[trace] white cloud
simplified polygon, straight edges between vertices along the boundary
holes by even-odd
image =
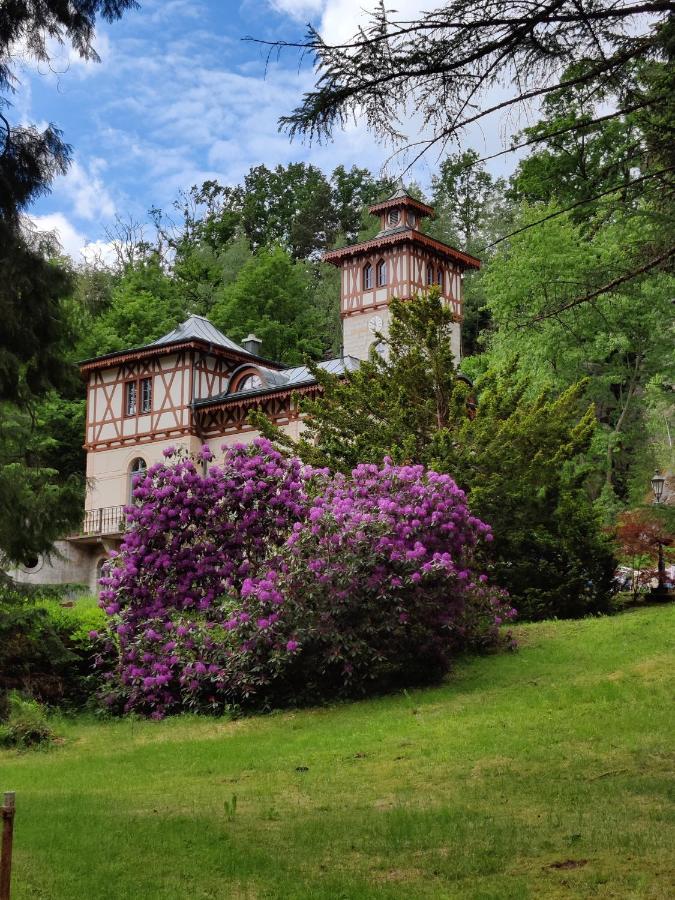
[[[115,262],[116,256],[113,242],[100,240],[91,241],[73,225],[63,213],[58,212],[41,215],[31,215],[30,220],[37,231],[50,233],[55,236],[64,254],[68,256],[77,264],[84,262],[91,264],[96,263],[111,265]]]
[[[305,22],[310,18],[321,12],[326,4],[324,0],[269,0],[271,6],[278,12],[289,15],[299,21]]]
[[[374,9],[376,5],[374,1],[364,2],[357,0],[327,0],[323,5],[323,12],[319,29],[324,40],[331,44],[346,43],[357,33],[359,26],[366,25],[369,19],[368,10]],[[407,21],[419,19],[421,11],[431,8],[436,4],[417,0],[390,0],[386,4],[387,9],[391,11],[391,17],[397,21]]]
[[[76,229],[63,213],[58,212],[41,215],[34,215],[30,218],[37,231],[54,233],[63,251],[74,260],[78,260],[81,255],[81,251],[87,242],[86,237]]]
[[[66,174],[55,183],[55,196],[64,197],[71,205],[74,212],[78,218],[91,221],[111,218],[115,214],[116,206],[99,173],[105,168],[105,160],[95,158],[87,164],[82,163],[75,159]]]

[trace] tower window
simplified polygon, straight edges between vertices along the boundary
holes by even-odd
[[[381,259],[377,264],[376,271],[376,278],[378,286],[385,286],[387,283],[387,266],[385,260]]]
[[[138,386],[136,381],[131,381],[126,383],[126,415],[131,416],[136,415],[137,409],[137,404]]]
[[[399,224],[400,220],[400,211],[396,209],[390,211],[388,215],[388,224],[395,226]]]
[[[150,412],[152,408],[152,377],[148,377],[137,380],[126,382],[125,393],[125,416],[135,416],[137,412],[146,413]]]
[[[152,378],[143,378],[140,383],[141,387],[141,412],[146,413],[150,412],[152,408]]]
[[[371,264],[367,263],[363,268],[363,289],[368,290],[372,289],[373,285],[373,268]]]
[[[426,283],[430,286],[434,284],[434,268],[432,264],[428,264],[426,270]]]

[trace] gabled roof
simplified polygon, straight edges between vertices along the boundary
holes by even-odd
[[[244,348],[233,341],[216,328],[209,320],[202,316],[193,314],[170,332],[147,345],[151,347],[179,343],[192,340],[197,340],[240,353],[250,355]]]
[[[194,406],[199,408],[207,406],[227,404],[231,402],[240,402],[279,392],[290,392],[301,387],[306,387],[316,384],[316,380],[306,365],[274,371],[261,366],[254,367],[266,383],[264,387],[232,392],[227,391],[207,398],[202,398],[194,402]],[[317,363],[318,367],[334,375],[340,375],[358,368],[360,360],[351,356],[344,356]],[[230,380],[236,376],[236,371]]]
[[[150,356],[164,355],[174,348],[196,347],[223,351],[243,360],[263,363],[268,366],[281,366],[277,362],[251,353],[221,332],[205,317],[194,314],[165,335],[148,344],[133,348],[115,351],[99,356],[81,361],[80,368],[83,375],[89,371],[114,365],[122,362],[133,361]]]

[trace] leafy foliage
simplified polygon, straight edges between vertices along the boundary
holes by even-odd
[[[17,692],[12,692],[8,699],[8,707],[6,717],[0,717],[0,747],[15,748],[23,750],[33,748],[51,743],[54,738],[54,733],[48,722],[45,709],[35,700],[23,698]]]
[[[68,703],[82,705],[93,690],[91,679],[95,648],[87,633],[101,623],[102,616],[98,608],[61,608],[58,598],[37,594],[31,589],[13,585],[3,578],[0,588],[0,699],[13,690],[47,703]]]
[[[210,317],[216,326],[223,329],[236,340],[240,340],[253,331],[262,341],[263,353],[270,358],[282,360],[290,364],[302,362],[305,355],[317,356],[321,354],[321,321],[310,302],[310,282],[302,265],[293,261],[290,255],[280,247],[263,250],[246,262],[234,283],[226,287],[211,309]]]
[[[635,246],[649,234],[650,225],[637,219],[606,225],[591,236],[568,216],[560,216],[512,238],[495,256],[481,281],[495,328],[488,341],[489,355],[475,361],[477,368],[489,362],[498,367],[517,355],[535,390],[547,389],[560,390],[586,378],[586,396],[594,405],[600,426],[594,447],[596,473],[592,486],[595,497],[603,491],[625,502],[642,487],[631,484],[631,465],[637,449],[645,446],[647,409],[642,399],[649,382],[657,377],[671,381],[675,373],[671,352],[672,278],[664,273],[627,284],[591,303],[548,318],[545,313],[561,306],[561,298],[578,293],[601,276],[606,281],[622,270],[626,246]],[[541,207],[523,207],[520,222],[525,225],[541,217]],[[523,326],[533,315],[545,315],[536,329]]]

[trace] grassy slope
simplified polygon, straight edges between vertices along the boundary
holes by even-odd
[[[0,790],[16,789],[18,812],[15,839],[15,900],[22,898],[135,898],[381,898],[672,897],[674,829],[668,806],[672,680],[674,607],[642,610],[611,618],[517,628],[522,647],[519,653],[468,661],[440,688],[350,705],[230,722],[185,718],[160,723],[76,721],[59,726],[68,743],[48,753],[0,754]],[[237,812],[228,811],[234,793]]]

